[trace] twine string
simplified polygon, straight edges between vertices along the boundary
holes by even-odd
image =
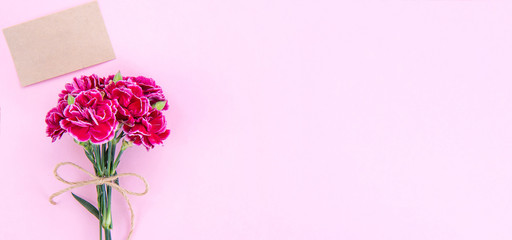
[[[115,189],[122,194],[128,205],[130,212],[130,231],[127,238],[129,240],[131,237],[134,227],[134,212],[131,204],[128,197],[128,193],[130,195],[141,196],[146,194],[149,190],[149,186],[146,180],[141,176],[137,174],[133,173],[122,173],[115,176],[107,177],[99,177],[89,172],[83,168],[71,162],[62,162],[57,164],[54,170],[54,175],[56,179],[62,182],[71,186],[63,189],[55,193],[50,196],[49,200],[51,204],[56,205],[57,203],[53,199],[58,196],[73,189],[88,185],[107,185]],[[62,178],[58,173],[59,168],[65,165],[71,165],[85,173],[91,177],[91,180],[77,181],[68,181]],[[143,182],[145,186],[145,190],[142,192],[136,192],[130,191],[120,186],[114,182],[115,180],[126,176],[133,176],[139,178]]]

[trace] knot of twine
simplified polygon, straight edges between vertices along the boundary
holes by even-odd
[[[53,199],[58,196],[73,189],[91,184],[96,185],[107,185],[115,189],[120,192],[128,204],[131,216],[130,229],[127,239],[130,240],[134,227],[134,214],[133,209],[128,197],[128,194],[137,196],[141,196],[146,194],[149,190],[149,186],[146,180],[141,176],[137,174],[133,173],[122,173],[115,176],[107,177],[98,177],[92,174],[83,168],[71,162],[61,162],[55,167],[54,171],[54,175],[56,179],[62,182],[71,186],[61,190],[55,193],[50,196],[49,200],[51,204],[56,205],[56,203]],[[64,165],[71,165],[85,173],[91,177],[91,180],[80,181],[74,182],[63,179],[58,173],[58,169]],[[126,176],[133,176],[139,178],[143,182],[145,186],[145,190],[142,192],[133,192],[126,189],[113,182],[117,179]]]

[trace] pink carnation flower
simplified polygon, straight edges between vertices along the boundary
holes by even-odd
[[[149,110],[150,106],[149,100],[145,97],[143,95],[142,89],[136,84],[130,81],[124,80],[120,80],[116,83],[112,82],[105,87],[106,96],[110,99],[115,100],[118,104],[117,118],[120,122],[130,126],[134,126],[135,118],[141,117],[146,114]]]
[[[123,125],[123,130],[127,135],[128,140],[132,141],[135,145],[141,145],[145,146],[148,150],[152,148],[156,145],[162,144],[163,140],[164,140],[170,135],[170,130],[166,129],[166,122],[165,118],[162,114],[162,112],[152,107],[149,112],[144,116],[135,120],[134,126]]]
[[[137,76],[139,77],[129,77],[128,79],[136,83],[142,88],[144,96],[147,97],[150,102],[151,106],[158,102],[162,101],[166,101],[166,99],[163,93],[162,89],[158,84],[157,86],[155,82],[152,78],[148,78],[141,76]],[[167,110],[169,107],[167,103],[166,103],[165,107],[161,110]]]
[[[113,101],[103,99],[101,92],[95,89],[80,92],[77,96],[74,103],[65,108],[63,113],[64,117],[60,122],[61,127],[67,131],[76,139],[82,142],[90,140],[93,143],[99,144],[104,143],[112,139],[115,134],[116,127],[118,123],[115,117],[116,111],[116,107]]]
[[[63,112],[67,105],[68,105],[66,101],[59,101],[57,107],[55,107],[48,112],[46,116],[45,122],[47,123],[47,128],[46,132],[48,136],[52,138],[52,142],[55,142],[56,140],[61,138],[63,136],[62,135],[67,131],[60,126],[60,121],[65,118]]]
[[[102,90],[106,82],[106,80],[107,79],[98,77],[96,74],[94,74],[90,76],[82,76],[79,78],[74,78],[72,83],[68,83],[65,85],[65,89],[59,94],[59,100],[67,100],[67,96],[70,94],[75,97],[81,92],[84,91],[92,89],[97,89]]]

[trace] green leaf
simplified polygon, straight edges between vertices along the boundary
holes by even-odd
[[[72,193],[71,193],[76,200],[83,206],[92,214],[97,218],[99,219],[99,212],[97,208],[87,201],[76,195]]]
[[[120,71],[118,71],[116,75],[115,75],[113,79],[114,83],[119,82],[117,81],[122,80],[122,76]]]
[[[75,100],[75,98],[70,94],[68,94],[67,102],[69,106],[70,105],[74,104]]]
[[[168,101],[160,101],[156,103],[151,107],[158,109],[156,110],[160,110],[161,111],[165,106],[167,102]]]

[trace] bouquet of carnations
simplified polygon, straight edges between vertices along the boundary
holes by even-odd
[[[96,185],[97,195],[97,207],[80,197],[72,193],[74,198],[99,220],[100,228],[100,240],[104,237],[108,240],[112,239],[111,233],[112,225],[111,202],[112,188],[120,192],[127,201],[131,214],[131,226],[128,240],[133,232],[133,211],[127,195],[142,195],[147,192],[148,186],[145,180],[140,176],[134,173],[120,173],[116,171],[123,153],[126,149],[134,144],[143,146],[148,150],[162,143],[168,136],[170,132],[166,127],[166,121],[162,111],[168,109],[168,104],[161,87],[157,85],[153,79],[144,77],[123,77],[118,73],[105,78],[94,75],[74,78],[73,82],[65,85],[65,89],[60,93],[57,106],[51,109],[46,116],[47,134],[54,142],[67,132],[73,137],[75,142],[84,148],[85,155],[94,167],[94,174],[88,172],[74,163],[64,162],[57,165],[54,172],[57,179],[71,186],[53,194],[50,198],[50,203],[55,204],[53,198],[72,189],[90,184]],[[57,170],[62,165],[72,165],[91,176],[90,180],[75,182],[66,181],[60,177]],[[132,176],[140,178],[144,183],[146,187],[145,191],[140,193],[128,191],[119,185],[119,178],[124,176]]]

